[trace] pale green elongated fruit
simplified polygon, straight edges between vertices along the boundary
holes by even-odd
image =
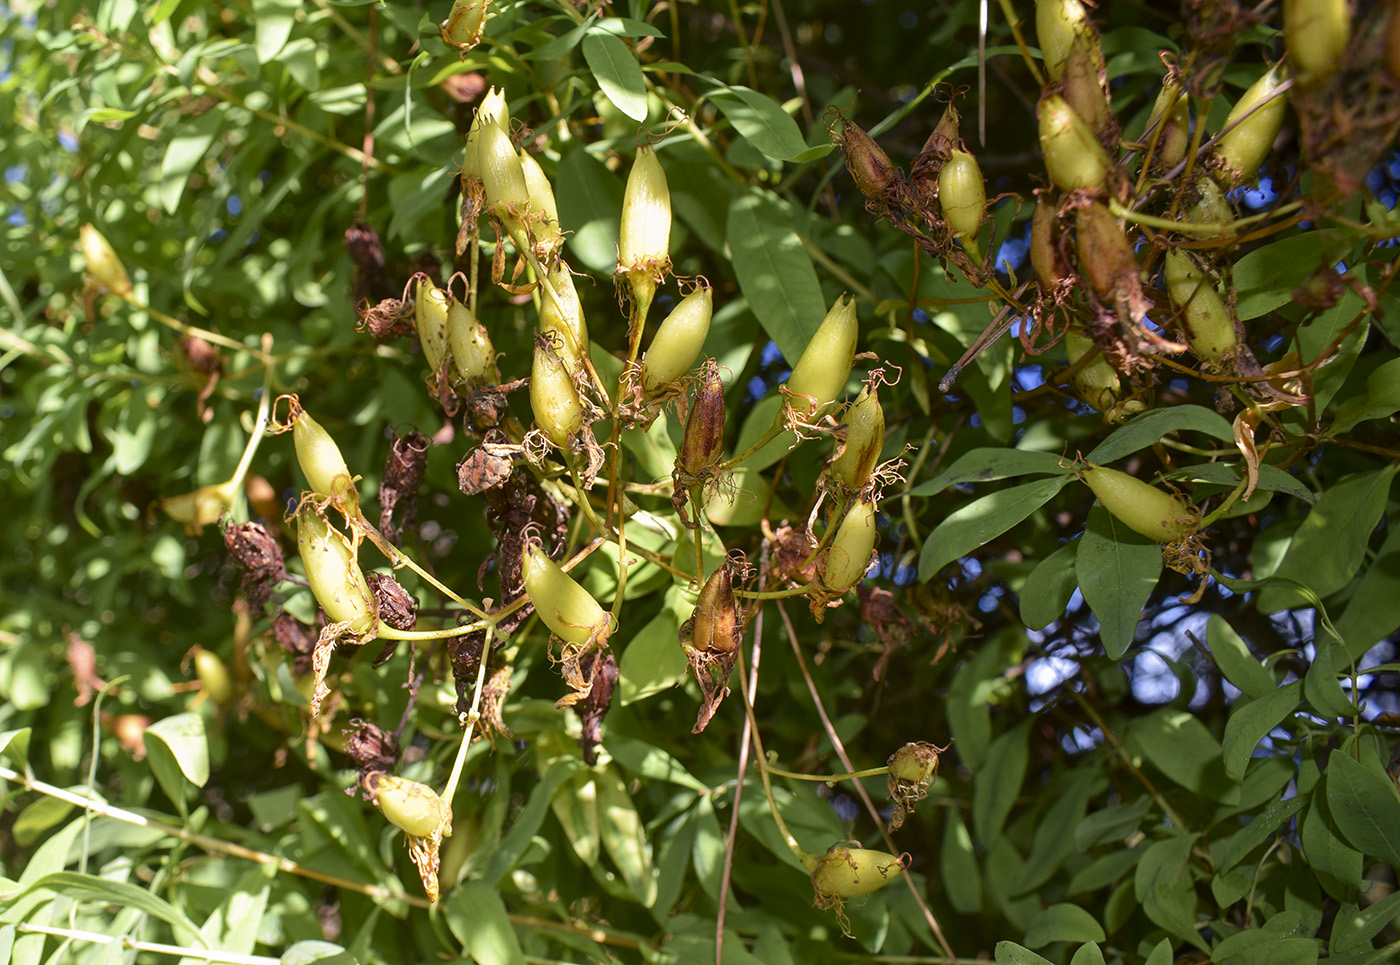
[[[1199,270],[1187,252],[1177,249],[1167,252],[1164,261],[1164,277],[1172,304],[1181,311],[1181,323],[1193,352],[1200,358],[1217,362],[1237,348],[1238,340],[1235,325],[1223,300],[1205,274]]]
[[[537,250],[542,250],[546,256],[558,250],[563,241],[554,193],[547,176],[538,162],[532,155],[522,150],[519,155],[529,197],[531,216],[530,227]]]
[[[610,633],[610,616],[583,587],[550,559],[538,542],[528,541],[522,561],[522,577],[526,590],[537,613],[553,634],[568,643],[582,645],[591,641],[605,643]]]
[[[224,513],[230,511],[238,489],[226,482],[221,484],[206,486],[192,492],[171,497],[164,497],[159,501],[162,509],[175,520],[186,524],[187,529],[197,533],[205,526],[215,523]]]
[[[303,410],[293,418],[293,440],[298,462],[312,492],[325,496],[345,495],[355,500],[356,494],[351,475],[341,452],[329,433],[307,413]]]
[[[414,314],[415,326],[425,358],[433,375],[440,372],[449,349],[448,336],[448,326],[449,310],[452,298],[445,290],[438,288],[423,275],[415,287],[414,302]]]
[[[1041,99],[1037,109],[1039,138],[1048,174],[1055,184],[1065,190],[1105,187],[1111,165],[1093,132],[1061,95],[1050,95]]]
[[[566,265],[561,264],[548,271],[548,282],[558,301],[546,294],[542,296],[539,312],[539,331],[550,338],[572,373],[588,353],[589,337],[586,321],[571,272]]]
[[[1088,25],[1076,38],[1070,48],[1061,83],[1064,98],[1097,136],[1105,132],[1112,120],[1108,89],[1101,79],[1104,75],[1105,64],[1097,31]]]
[[[309,585],[316,599],[332,622],[347,624],[350,631],[357,635],[368,634],[377,623],[377,607],[349,540],[341,533],[333,529],[310,499],[303,501],[296,515],[298,547]]]
[[[795,365],[786,385],[791,397],[789,401],[794,410],[806,417],[818,417],[843,391],[853,365],[858,332],[858,322],[855,299],[842,294],[832,306]]]
[[[567,447],[569,438],[582,427],[584,414],[581,400],[563,359],[547,339],[537,339],[533,360],[530,387],[530,401],[536,424],[554,444],[562,449]]]
[[[463,168],[463,175],[473,175],[478,178],[482,177],[480,154],[481,133],[486,126],[493,124],[504,131],[508,128],[510,121],[508,106],[502,90],[492,87],[483,98],[475,113],[471,127],[466,138]]]
[[[103,235],[91,223],[81,226],[79,233],[80,247],[87,272],[100,284],[111,292],[120,296],[128,294],[132,287],[126,271],[121,261]]]
[[[976,159],[968,152],[954,149],[939,173],[939,201],[944,216],[956,237],[975,239],[981,226],[986,198],[983,177]]]
[[[1148,124],[1148,130],[1157,129],[1157,145],[1153,161],[1159,169],[1170,169],[1184,159],[1190,138],[1189,101],[1187,95],[1176,81],[1167,78],[1158,94]]]
[[[452,815],[450,804],[428,785],[394,776],[380,774],[375,792],[375,803],[390,822],[414,837],[429,838],[442,827],[444,836],[450,836]]]
[[[1121,386],[1118,374],[1100,353],[1078,371],[1072,378],[1076,392],[1085,403],[1100,411],[1108,410],[1116,401]],[[1097,351],[1092,340],[1074,332],[1066,332],[1065,339],[1066,352],[1069,362],[1073,364],[1092,351]]]
[[[1224,226],[1233,220],[1233,215],[1224,193],[1218,184],[1211,177],[1202,175],[1193,182],[1187,213],[1188,221],[1199,225],[1218,224]]]
[[[885,417],[877,393],[866,387],[844,416],[847,428],[845,447],[831,464],[830,474],[849,489],[858,490],[864,487],[879,458],[884,443]]]
[[[1182,498],[1120,471],[1100,466],[1090,466],[1081,472],[1081,477],[1109,513],[1133,531],[1161,543],[1173,542],[1192,534],[1200,521]]]
[[[652,147],[645,144],[639,147],[625,190],[619,233],[619,270],[628,272],[644,270],[655,270],[655,266],[669,263],[669,240],[672,218],[670,193],[665,173]]]
[[[874,502],[867,497],[854,503],[843,518],[823,560],[821,579],[827,589],[838,594],[844,593],[862,580],[869,566],[871,555],[878,541]]]
[[[811,870],[811,880],[819,903],[855,898],[874,892],[900,876],[905,870],[904,860],[899,856],[881,851],[835,845],[824,854],[816,857]]]
[[[661,324],[642,362],[641,375],[644,391],[651,393],[670,384],[691,370],[703,347],[709,332],[713,306],[713,291],[708,285],[702,285],[681,300]]]
[[[448,310],[447,323],[447,337],[454,365],[460,377],[468,382],[477,381],[496,382],[494,347],[484,326],[480,324],[468,306],[453,298]]]
[[[1301,84],[1311,85],[1325,79],[1333,73],[1339,65],[1350,38],[1351,22],[1348,0],[1283,0],[1283,28],[1285,44],[1292,65]]]
[[[230,702],[234,693],[232,679],[225,662],[216,654],[201,647],[195,650],[193,660],[197,678],[204,693],[218,705],[225,706]]]
[[[1042,52],[1044,68],[1051,79],[1057,81],[1063,77],[1071,49],[1077,39],[1084,31],[1093,29],[1084,5],[1078,0],[1036,0],[1036,37]]]
[[[508,135],[498,126],[484,123],[479,133],[477,160],[487,203],[513,236],[522,228],[521,214],[528,211],[529,192],[519,154],[513,146]]]
[[[480,42],[487,16],[490,0],[455,0],[448,18],[440,24],[440,32],[444,42],[463,50],[470,49]]]
[[[1286,97],[1273,95],[1284,80],[1282,69],[1276,64],[1248,89],[1227,116],[1224,131],[1214,149],[1226,186],[1233,187],[1253,179],[1281,130],[1286,107]]]

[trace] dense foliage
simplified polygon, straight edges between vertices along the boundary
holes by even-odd
[[[978,4],[464,2],[13,0],[0,13],[0,107],[5,118],[0,343],[0,539],[1,956],[23,963],[72,960],[626,962],[998,961],[1005,963],[1383,963],[1400,955],[1400,697],[1400,494],[1399,250],[1400,3],[1109,4],[998,2],[981,31]]]

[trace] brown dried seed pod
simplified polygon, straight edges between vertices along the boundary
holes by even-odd
[[[690,621],[689,644],[695,650],[715,654],[727,654],[736,649],[742,640],[743,629],[738,602],[733,592],[731,567],[726,563],[720,565],[711,575],[702,588]]]
[[[693,477],[698,476],[717,462],[722,454],[725,418],[724,387],[716,361],[710,358],[702,369],[700,384],[688,415],[682,446],[677,458],[676,469],[683,474]]]
[[[1115,294],[1129,285],[1139,285],[1138,265],[1121,224],[1104,205],[1094,202],[1076,210],[1076,238],[1081,268],[1096,293],[1102,298],[1111,303]]]
[[[881,201],[899,177],[898,171],[882,148],[861,127],[842,117],[840,140],[847,168],[858,188],[865,197],[873,201]]]

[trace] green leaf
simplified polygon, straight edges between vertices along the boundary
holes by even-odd
[[[1075,850],[1075,830],[1084,820],[1096,776],[1090,771],[1081,771],[1056,779],[1058,786],[1053,784],[1046,788],[1046,796],[1053,796],[1043,815],[1039,818],[1021,874],[1021,882],[1014,894],[1018,896],[1030,893],[1048,881]]]
[[[1171,965],[1173,948],[1171,941],[1164,937],[1156,945],[1145,961],[1144,965]]]
[[[1196,793],[1223,803],[1233,803],[1230,799],[1238,800],[1239,788],[1225,775],[1220,745],[1196,716],[1186,711],[1164,708],[1132,721],[1124,741],[1130,753],[1141,757],[1177,784]]]
[[[1212,657],[1225,678],[1248,697],[1263,698],[1275,693],[1276,685],[1272,673],[1262,665],[1249,649],[1247,644],[1219,614],[1211,614],[1207,626],[1207,639]]]
[[[996,965],[1053,965],[1048,960],[1020,945],[1009,941],[999,941],[995,947],[994,952]]]
[[[1086,852],[1096,844],[1104,843],[1121,842],[1140,828],[1143,819],[1152,808],[1152,799],[1144,796],[1129,802],[1105,807],[1084,818],[1074,831],[1074,845],[1079,852]]]
[[[286,949],[279,959],[280,965],[358,965],[356,958],[340,946],[333,943],[319,940],[303,940],[295,943]]]
[[[1375,644],[1400,628],[1400,593],[1395,592],[1400,579],[1400,526],[1391,526],[1385,540],[1357,584],[1335,625],[1348,652],[1355,655],[1363,654]]]
[[[1107,937],[1102,926],[1090,913],[1077,905],[1066,903],[1057,903],[1049,906],[1035,916],[1025,934],[1024,941],[1031,948],[1041,948],[1053,942],[1064,941],[1084,943],[1104,941]]]
[[[1213,951],[1211,961],[1225,965],[1310,965],[1318,960],[1320,948],[1315,939],[1294,936],[1290,937],[1272,933],[1263,928],[1239,933],[1221,941]]]
[[[1105,965],[1105,960],[1102,951],[1096,943],[1087,943],[1082,945],[1076,951],[1069,965]]]
[[[1251,852],[1277,831],[1279,827],[1302,809],[1306,798],[1295,796],[1284,800],[1274,800],[1244,827],[1229,838],[1217,860],[1217,871],[1222,874],[1235,866]]]
[[[1085,457],[1091,463],[1106,465],[1153,444],[1169,433],[1186,430],[1197,431],[1226,442],[1233,442],[1233,431],[1230,423],[1214,411],[1195,405],[1183,405],[1151,410],[1135,417],[1113,432]]]
[[[1400,357],[1379,365],[1367,378],[1365,394],[1350,397],[1340,408],[1329,432],[1334,438],[1350,429],[1360,421],[1387,418],[1400,410]]]
[[[1338,828],[1352,846],[1366,854],[1386,861],[1395,867],[1400,867],[1400,798],[1393,783],[1383,776],[1357,762],[1341,750],[1332,750],[1324,773],[1329,811]]]
[[[1324,491],[1294,535],[1274,576],[1297,580],[1310,588],[1320,597],[1326,597],[1344,587],[1357,573],[1364,558],[1368,542],[1383,513],[1391,483],[1400,466],[1396,464],[1370,472],[1355,474]],[[1265,614],[1306,605],[1306,600],[1296,591],[1282,586],[1270,586],[1260,591],[1258,607]]]
[[[946,896],[956,911],[965,915],[979,914],[982,909],[982,879],[979,865],[974,852],[972,839],[957,807],[945,808],[946,816],[942,841],[939,857],[941,874],[945,882],[955,883],[946,889]]]
[[[212,110],[182,123],[178,134],[170,139],[161,164],[159,191],[161,206],[169,213],[174,214],[177,210],[190,175],[222,127],[224,112],[217,110]]]
[[[1314,657],[1304,679],[1304,693],[1314,709],[1324,716],[1334,717],[1349,717],[1357,713],[1357,709],[1340,685],[1334,663],[1337,645],[1324,638],[1318,638],[1314,645]],[[1344,651],[1343,658],[1348,659]]]
[[[1334,954],[1352,951],[1361,948],[1369,948],[1371,942],[1380,931],[1400,917],[1400,891],[1396,891],[1364,909],[1358,909],[1354,904],[1345,906],[1337,914],[1333,923],[1329,950]]]
[[[637,738],[614,732],[605,735],[604,746],[617,764],[634,776],[654,781],[662,781],[702,793],[709,793],[710,787],[687,771],[678,759],[662,749]]]
[[[128,883],[76,872],[59,871],[42,876],[27,885],[23,891],[10,897],[10,902],[16,902],[34,892],[49,891],[80,901],[91,901],[138,909],[169,924],[176,932],[181,941],[194,942],[204,949],[210,947],[192,921],[170,903],[146,890]]]
[[[1097,503],[1090,511],[1086,528],[1079,540],[1075,560],[1076,577],[1085,600],[1100,622],[1100,637],[1110,659],[1119,659],[1131,644],[1142,612],[1157,583],[1162,567],[1162,552],[1158,543],[1128,529]]]
[[[708,94],[709,99],[715,103],[738,132],[763,154],[776,160],[797,162],[812,160],[830,152],[833,146],[829,144],[809,147],[795,121],[771,97],[746,87],[734,86]]]
[[[601,90],[622,113],[641,124],[647,118],[647,96],[644,76],[633,52],[624,42],[610,32],[593,31],[582,40],[582,52]]]
[[[623,182],[587,150],[578,149],[565,154],[559,163],[555,178],[557,203],[561,227],[568,233],[567,243],[570,250],[589,270],[610,274],[617,262],[617,244],[620,214],[624,192]]]
[[[149,765],[161,788],[184,815],[188,794],[187,781],[195,787],[203,787],[209,778],[208,746],[202,717],[194,713],[182,713],[156,722],[144,731],[143,740]]]
[[[1022,620],[1029,629],[1040,630],[1062,616],[1078,585],[1075,561],[1078,548],[1077,542],[1072,541],[1060,547],[1040,562],[1030,574],[1021,588],[1020,599],[1020,611]]]
[[[462,944],[464,953],[481,965],[524,965],[525,958],[517,937],[509,920],[506,907],[497,889],[480,881],[468,881],[460,884],[448,892],[443,903],[444,918],[453,934]]]
[[[1019,450],[997,447],[971,449],[956,459],[953,464],[930,479],[912,488],[908,494],[912,496],[933,496],[953,485],[993,481],[1023,475],[1068,475],[1074,468],[1055,453]]]
[[[1313,405],[1318,412],[1325,410],[1344,383],[1365,341],[1369,328],[1366,302],[1354,292],[1347,289],[1333,307],[1324,310],[1306,324],[1297,329],[1296,336],[1299,355],[1305,363],[1313,363],[1330,351],[1329,361],[1312,374]],[[1301,425],[1301,412],[1294,410],[1286,413],[1285,420],[1294,419],[1293,425]],[[1352,327],[1358,316],[1362,316],[1362,323]],[[1338,339],[1342,339],[1340,346],[1333,347]]]
[[[650,908],[656,897],[657,882],[652,872],[652,849],[645,827],[623,779],[616,767],[610,766],[597,776],[599,821],[602,842],[612,862],[633,894],[643,906]]]
[[[1070,476],[1060,476],[1016,486],[989,494],[961,507],[944,519],[926,539],[920,555],[919,580],[925,581],[934,577],[944,566],[1004,533],[1029,516],[1056,495],[1069,482]]]
[[[729,208],[725,232],[733,266],[741,289],[764,330],[776,344],[789,364],[795,364],[825,316],[827,309],[815,269],[802,241],[792,226],[794,220],[784,206],[767,194],[752,191],[735,199]]]
[[[1235,263],[1232,274],[1237,293],[1237,315],[1242,320],[1255,318],[1291,302],[1292,292],[1320,267],[1333,265],[1351,243],[1345,236],[1317,231],[1310,231],[1259,248],[1245,255]]]
[[[1365,886],[1363,879],[1363,855],[1343,841],[1328,808],[1324,779],[1314,788],[1310,798],[1310,804],[1300,823],[1300,839],[1308,864],[1324,889],[1334,898],[1341,901],[1353,900]]]
[[[259,62],[265,64],[273,60],[286,43],[301,5],[300,0],[253,0],[255,44],[255,51]]]
[[[1253,751],[1264,737],[1296,709],[1301,699],[1302,683],[1295,682],[1263,697],[1238,700],[1232,708],[1225,729],[1222,743],[1225,772],[1237,781],[1242,780]]]
[[[684,652],[678,641],[678,627],[675,616],[669,609],[664,609],[635,635],[623,650],[618,669],[618,695],[621,705],[627,705],[673,687],[685,678],[687,663]]]
[[[1164,479],[1213,484],[1231,488],[1235,487],[1243,477],[1241,468],[1237,463],[1218,462],[1199,464],[1183,468],[1164,475]],[[1312,505],[1317,497],[1301,482],[1277,466],[1266,463],[1258,466],[1259,474],[1256,491],[1279,491]]]
[[[18,767],[23,768],[27,766],[28,752],[33,728],[25,727],[18,729],[0,732],[0,754],[7,758]]]
[[[973,826],[979,841],[987,845],[999,836],[1020,792],[1029,762],[1028,737],[1032,721],[1026,720],[996,738],[989,747],[985,766],[977,772],[974,779],[972,808]]]

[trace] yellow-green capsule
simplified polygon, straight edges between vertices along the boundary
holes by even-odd
[[[435,375],[440,372],[449,350],[448,333],[449,311],[452,299],[446,291],[437,287],[424,276],[419,276],[414,295],[414,312],[415,328],[430,371]]]
[[[468,306],[453,298],[448,310],[447,325],[448,343],[455,368],[460,378],[468,382],[483,381],[494,384],[497,380],[494,348],[486,329],[476,318]]]
[[[368,634],[377,624],[377,608],[350,541],[338,531],[332,528],[309,498],[299,508],[296,516],[298,547],[308,582],[315,598],[332,622],[347,624],[351,632],[358,635]]]
[[[1224,301],[1204,273],[1198,269],[1188,253],[1176,248],[1166,253],[1164,261],[1164,277],[1172,304],[1181,312],[1180,321],[1193,352],[1202,359],[1217,362],[1237,348],[1238,338],[1234,323]]]
[[[656,278],[670,269],[669,244],[672,215],[670,193],[665,173],[652,147],[644,144],[639,149],[625,189],[619,233],[619,260],[617,273],[626,276],[635,303],[639,306],[649,306],[656,290]]]
[[[528,211],[529,193],[520,157],[507,135],[500,127],[493,124],[483,124],[478,136],[477,161],[487,203],[513,237],[522,229],[521,215]]]
[[[131,290],[132,286],[124,266],[112,247],[101,233],[92,224],[84,224],[79,231],[80,248],[88,274],[104,287],[113,293],[120,296],[128,294]]]
[[[680,301],[659,327],[641,364],[641,376],[644,391],[652,393],[685,375],[694,365],[709,333],[713,307],[713,291],[708,285],[701,285]]]
[[[330,434],[303,409],[293,418],[293,441],[299,465],[312,492],[325,496],[345,494],[354,497],[355,493],[351,475],[343,456]]]
[[[1324,80],[1337,69],[1350,39],[1351,19],[1348,0],[1283,0],[1283,31],[1290,62],[1300,83],[1308,87]],[[1392,4],[1392,19],[1397,15]]]
[[[554,193],[548,178],[537,160],[527,152],[521,150],[520,159],[529,198],[529,206],[531,214],[530,228],[536,249],[543,258],[549,258],[562,246],[563,238]]]
[[[451,834],[452,813],[450,804],[428,785],[394,776],[380,775],[375,790],[375,803],[390,822],[414,837],[429,838],[441,828],[445,837]]]
[[[610,618],[588,591],[551,560],[538,542],[530,541],[526,545],[522,563],[522,580],[536,612],[553,634],[568,643],[582,645],[591,641],[606,642],[610,632]]]
[[[1064,76],[1066,66],[1072,48],[1079,37],[1086,31],[1094,31],[1083,3],[1078,0],[1036,0],[1036,37],[1042,53],[1044,67],[1051,80],[1058,81]]]
[[[866,387],[844,416],[847,432],[844,449],[833,461],[830,467],[830,475],[851,490],[863,489],[878,460],[884,444],[885,418],[877,393]]]
[[[1148,131],[1156,131],[1157,143],[1154,162],[1159,170],[1166,170],[1174,167],[1184,159],[1190,138],[1189,99],[1179,84],[1169,78],[1165,80],[1154,104],[1148,124]]]
[[[858,336],[858,320],[854,298],[842,294],[832,306],[795,365],[787,383],[791,405],[798,414],[810,418],[821,415],[841,394],[850,375]]]
[[[547,282],[554,297],[545,292],[541,298],[539,313],[539,332],[551,340],[570,373],[574,372],[589,351],[589,333],[572,273],[567,265],[561,263],[548,270]]]
[[[939,202],[944,216],[951,228],[955,237],[975,239],[981,226],[986,199],[984,181],[976,158],[968,152],[955,149],[939,172]]]
[[[1065,190],[1105,188],[1111,165],[1092,130],[1061,95],[1053,94],[1041,99],[1037,109],[1039,139],[1048,174],[1055,184]]]
[[[900,876],[906,868],[901,857],[881,851],[836,845],[815,860],[811,869],[811,880],[819,903],[858,897],[874,892]]]
[[[1233,187],[1251,180],[1272,148],[1282,126],[1287,100],[1276,93],[1284,79],[1282,69],[1276,64],[1249,87],[1227,116],[1224,132],[1215,146],[1215,157],[1227,186]]]
[[[569,437],[583,428],[583,406],[572,378],[559,354],[546,338],[536,341],[530,384],[530,400],[535,423],[557,447],[567,448]]]
[[[842,520],[822,562],[821,582],[829,591],[839,594],[844,593],[863,580],[870,563],[872,553],[878,541],[878,534],[874,502],[868,498],[861,498],[852,505]]]
[[[463,50],[469,50],[480,42],[486,21],[490,0],[455,0],[448,18],[440,24],[440,33],[445,43]]]
[[[1200,521],[1182,498],[1120,471],[1100,466],[1090,466],[1081,472],[1081,477],[1109,513],[1133,531],[1161,543],[1173,542],[1193,533]]]
[[[1118,374],[1102,355],[1098,354],[1075,373],[1072,379],[1076,393],[1085,403],[1102,412],[1111,408],[1116,402],[1121,386]],[[1092,340],[1072,331],[1066,332],[1064,342],[1068,360],[1072,365],[1091,352],[1097,352],[1097,348]]]
[[[476,111],[466,139],[463,169],[463,176],[472,175],[480,179],[482,175],[480,157],[481,133],[490,124],[507,131],[510,122],[509,111],[503,90],[492,87],[483,98]]]

